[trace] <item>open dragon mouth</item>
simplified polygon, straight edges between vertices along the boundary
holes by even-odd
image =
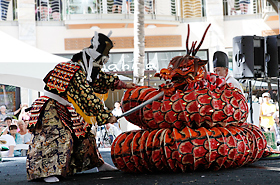
[[[183,68],[177,68],[183,72],[189,71],[190,69],[190,67],[187,67]]]
[[[183,88],[187,84],[191,82],[191,81],[195,81],[195,77],[194,77],[193,73],[188,72],[186,75],[183,75],[179,73],[174,74],[171,76],[172,75],[160,74],[156,75],[165,81],[165,83],[161,84],[160,87],[166,89],[173,89],[173,88],[177,89],[181,89],[181,87]]]
[[[160,71],[160,73],[155,74],[155,77],[159,77],[161,79],[165,80],[165,83],[161,84],[160,87],[161,88],[166,90],[164,91],[168,91],[173,92],[177,89],[179,90],[183,90],[186,86],[187,84],[194,83],[203,79],[204,78],[205,78],[206,71],[204,67],[204,65],[202,65],[196,70],[195,71],[193,67],[178,68],[174,69],[170,68],[167,69],[165,68]]]
[[[165,68],[161,69],[160,73],[156,73],[153,77],[158,77],[165,80],[165,83],[160,85],[160,88],[164,90],[166,94],[167,93],[170,94],[177,90],[178,89],[182,90],[184,88],[189,84],[194,83],[200,81],[207,76],[207,71],[205,65],[207,64],[208,60],[201,60],[199,57],[195,56],[199,49],[205,37],[205,35],[210,26],[210,23],[209,25],[205,31],[203,36],[200,42],[196,48],[196,41],[192,43],[191,47],[189,50],[188,44],[190,29],[188,24],[188,33],[186,43],[186,48],[187,54],[183,56],[177,56],[171,59],[171,60],[167,68]]]
[[[154,76],[156,77],[160,77],[160,79],[164,79],[166,82],[167,83],[179,83],[183,82],[187,83],[188,80],[188,84],[191,81],[195,81],[195,76],[197,75],[193,73],[195,72],[191,72],[186,70],[177,69],[170,73],[161,73]],[[187,69],[186,67],[185,69]]]
[[[171,79],[163,79],[165,80],[165,84],[168,86],[172,86],[174,84],[181,83],[185,81],[185,80],[179,77],[174,77]]]
[[[172,77],[171,82],[174,83],[183,83],[183,82],[187,83],[186,80],[188,78],[190,78],[190,80],[194,80],[194,77],[190,72],[186,78],[186,76],[182,77],[184,76],[176,76]]]

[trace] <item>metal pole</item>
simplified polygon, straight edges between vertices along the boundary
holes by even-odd
[[[251,122],[253,125],[253,113],[252,98],[252,93],[251,80],[249,80],[249,106],[250,104],[249,108],[250,114]]]
[[[149,99],[143,103],[131,109],[119,116],[117,116],[117,120],[118,119],[122,117],[127,116],[136,111],[153,102],[154,101],[158,100],[158,99],[164,95],[164,91],[162,91],[156,95],[150,99]]]
[[[280,2],[279,0],[277,5],[278,11],[278,13],[279,25],[280,26]],[[280,33],[280,27],[279,28],[279,35]]]
[[[278,78],[277,77],[277,81],[278,89],[277,95],[278,109],[278,117],[280,120],[280,101],[279,103],[280,97],[279,93],[280,91],[280,79]],[[278,124],[277,122],[276,125]]]

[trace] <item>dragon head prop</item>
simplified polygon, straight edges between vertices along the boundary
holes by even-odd
[[[165,68],[161,69],[160,73],[156,73],[155,76],[160,78],[166,80],[166,83],[161,85],[160,86],[161,89],[168,93],[174,92],[177,89],[182,89],[188,84],[193,82],[197,82],[203,79],[207,73],[206,74],[206,70],[205,65],[206,65],[208,61],[206,60],[202,60],[199,58],[195,56],[202,44],[206,34],[211,24],[209,24],[205,31],[203,36],[198,46],[196,48],[196,45],[197,41],[193,42],[191,48],[189,49],[188,45],[190,32],[190,28],[188,24],[188,33],[186,41],[186,53],[188,53],[184,56],[177,56],[171,59],[171,60],[167,68]]]

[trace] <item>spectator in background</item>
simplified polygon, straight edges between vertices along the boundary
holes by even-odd
[[[241,14],[247,14],[248,10],[248,5],[250,4],[250,0],[239,0],[239,4],[241,12]]]
[[[275,123],[274,126],[276,137],[277,142],[277,146],[279,146],[280,145],[280,141],[279,126],[279,110],[277,109],[277,105],[276,107],[276,111],[273,116],[274,118]]]
[[[28,109],[28,103],[27,105],[26,103],[22,105],[21,111],[19,115],[18,120],[23,120],[23,121],[31,119],[30,118],[30,112],[28,111],[26,112],[27,107]]]
[[[62,1],[60,0],[52,0],[51,2],[52,16],[53,20],[57,21],[61,20],[62,5]]]
[[[228,70],[229,62],[227,54],[221,51],[216,51],[214,54],[213,59],[214,73],[215,73],[220,76],[225,78],[226,82],[232,86],[236,88],[240,89],[244,95],[243,90],[241,86],[237,80],[229,74],[229,68]]]
[[[37,2],[36,0],[37,4],[35,12],[35,20],[38,21],[47,21],[48,19],[49,8],[48,7],[48,2],[44,0],[37,0]]]
[[[100,141],[100,146],[103,146],[105,148],[111,147],[111,145],[117,136],[121,133],[120,129],[119,129],[112,124],[111,123],[107,123],[106,125],[105,123],[105,128],[101,127],[101,128],[99,135],[98,133]]]
[[[112,9],[112,13],[116,13],[115,12],[117,8],[117,12],[120,13],[121,13],[122,9],[122,0],[114,0],[114,3]]]
[[[36,18],[34,19],[42,21],[46,21],[50,18],[48,17],[52,17],[52,19],[57,21],[60,20],[60,15],[62,8],[62,1],[60,0],[49,0],[51,1],[45,0],[37,0],[37,9],[35,10],[36,16],[35,14]],[[49,10],[49,5],[52,8],[50,9]],[[52,14],[49,14],[50,13]]]
[[[13,121],[11,117],[6,117],[4,120],[5,126],[8,127],[8,131],[9,131],[9,127],[12,123],[12,121]]]
[[[126,1],[127,14],[130,14],[130,5],[132,1],[133,0],[126,0]]]
[[[8,132],[8,128],[6,127],[2,127],[0,128],[1,134],[3,131],[3,133],[0,137],[0,147],[5,146],[3,147],[7,147],[10,149],[7,151],[1,151],[1,156],[4,157],[13,157],[14,149],[16,145],[15,140],[11,135],[7,134]]]
[[[3,91],[4,99],[4,103],[0,108],[0,122],[1,122],[6,118],[4,117],[10,116],[12,117],[17,115],[20,111],[21,109],[21,105],[19,109],[14,112],[8,111],[7,109],[7,105],[9,104],[7,95],[5,87],[5,85],[0,85],[0,87]],[[1,0],[0,0],[0,4],[1,2]]]
[[[236,10],[234,6],[235,4],[235,0],[227,0],[231,10],[230,11],[230,15],[232,15],[237,14]]]
[[[2,0],[0,1],[1,7],[0,6],[1,14],[1,18],[0,16],[1,19],[0,20],[6,21],[7,17],[8,8],[9,6],[10,0]]]
[[[21,107],[14,112],[8,112],[6,106],[4,105],[3,104],[0,108],[0,122],[4,121],[5,118],[9,116],[12,116],[10,117],[17,115],[20,111],[22,108],[22,106],[19,106]]]
[[[12,124],[12,125],[9,126],[10,134],[14,139],[16,144],[23,144],[23,139],[22,141],[21,137],[19,133],[17,133],[17,125]],[[14,157],[18,157],[21,156],[21,150],[14,150],[13,155],[14,153]]]
[[[31,136],[32,135],[28,132],[27,127],[28,121],[19,120],[18,123],[19,130],[18,132],[23,142],[23,144],[30,144]]]
[[[116,117],[121,116],[123,114],[121,106],[119,101],[116,101],[114,105],[115,108],[113,109],[112,114]],[[119,119],[115,124],[114,122],[114,126],[120,130],[120,126]]]
[[[277,90],[272,90],[272,93],[270,93],[271,97],[271,99],[274,101],[272,102],[277,102],[278,101],[278,94]],[[277,108],[278,110],[278,107],[276,104]],[[277,104],[278,104],[279,103],[277,103]]]
[[[18,124],[18,120],[17,119],[13,119],[12,122],[11,126],[12,125],[17,125]],[[19,131],[19,130],[18,129],[18,131]]]
[[[3,104],[0,108],[0,120],[1,122],[5,120],[6,117],[14,115],[12,114],[14,113],[7,112],[6,106],[4,105]]]
[[[266,92],[262,94],[263,102],[261,103],[260,110],[260,121],[261,119],[260,125],[264,130],[265,131],[271,131],[275,132],[274,127],[275,122],[274,119],[273,115],[275,114],[276,110],[276,106],[270,102],[270,94]]]
[[[155,14],[155,0],[145,0],[145,4],[144,2],[145,6],[145,13],[150,14]]]

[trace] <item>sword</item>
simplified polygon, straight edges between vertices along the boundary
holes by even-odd
[[[161,92],[155,96],[141,104],[133,108],[119,116],[115,117],[118,119],[122,117],[127,116],[136,111],[140,109],[149,104],[158,99],[164,95],[164,91]]]

